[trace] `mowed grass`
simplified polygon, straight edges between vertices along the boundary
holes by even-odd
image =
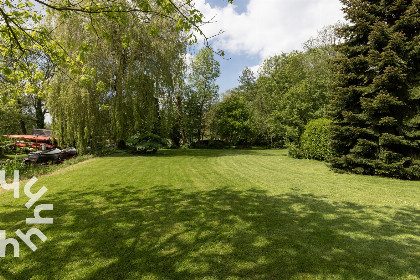
[[[54,203],[54,210],[41,212],[43,217],[54,217],[54,224],[37,226],[49,238],[44,244],[34,235],[31,240],[39,247],[34,253],[21,241],[21,258],[13,258],[11,245],[7,250],[7,257],[0,260],[0,279],[420,279],[420,182],[403,181],[383,178],[333,173],[321,162],[288,158],[286,151],[278,150],[164,150],[153,156],[119,156],[98,158],[65,168],[51,175],[44,176],[33,186],[33,192],[45,185],[49,190],[36,205],[43,203]],[[0,194],[0,229],[7,230],[7,237],[17,238],[15,232],[18,228],[25,232],[32,227],[25,224],[25,219],[34,215],[32,210],[25,207],[26,199],[21,190],[21,198],[15,200],[11,191]]]

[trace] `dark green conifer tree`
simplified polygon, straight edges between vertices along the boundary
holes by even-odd
[[[344,55],[338,59],[339,84],[336,91],[331,98],[331,116],[335,122],[332,128],[332,146],[337,156],[332,159],[332,167],[362,174],[378,175],[409,179],[416,179],[420,178],[420,73],[420,0],[341,0],[346,17],[350,23],[341,29],[344,40],[338,50]]]

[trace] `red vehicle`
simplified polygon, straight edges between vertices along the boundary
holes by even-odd
[[[16,139],[15,143],[13,144],[17,147],[26,147],[36,149],[41,149],[44,144],[46,149],[52,149],[56,147],[57,145],[57,140],[58,139],[49,137],[33,135],[3,135],[5,136],[3,137]]]
[[[32,135],[4,135],[4,137],[15,140],[12,145],[16,147],[25,147],[31,149],[35,149],[39,151],[33,151],[29,153],[26,162],[37,163],[44,163],[49,162],[58,163],[64,160],[72,158],[77,156],[77,149],[70,147],[63,149],[57,148],[57,139],[51,137]]]

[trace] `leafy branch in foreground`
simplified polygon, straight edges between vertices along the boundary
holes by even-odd
[[[201,30],[201,25],[205,23],[203,14],[195,8],[195,5],[192,0],[179,1],[167,0],[145,0],[125,1],[121,0],[105,1],[96,0],[88,1],[87,0],[75,1],[62,0],[50,1],[32,0],[34,1],[23,0],[11,1],[10,0],[0,1],[0,35],[3,42],[1,48],[2,53],[7,49],[16,56],[19,57],[14,49],[19,49],[20,55],[30,50],[23,42],[26,38],[34,45],[44,48],[52,38],[48,36],[52,30],[47,30],[37,27],[43,18],[44,13],[43,9],[47,9],[47,12],[55,11],[61,13],[64,17],[69,16],[73,13],[81,13],[90,15],[92,25],[98,15],[105,15],[118,21],[123,20],[127,13],[131,13],[144,22],[150,21],[151,16],[156,16],[171,20],[176,26],[178,30],[190,34],[191,43],[197,42],[197,38],[192,31],[196,32],[202,36],[207,44],[210,38]],[[3,44],[4,42],[8,42],[7,46]],[[228,0],[231,4],[233,0]]]

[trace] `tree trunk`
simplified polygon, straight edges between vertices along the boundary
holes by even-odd
[[[114,74],[115,78],[114,81],[114,85],[115,95],[113,99],[113,117],[114,121],[113,137],[117,143],[125,139],[125,129],[126,119],[123,96],[123,78],[125,73],[127,62],[126,54],[123,50],[119,59],[119,63],[117,71]]]
[[[186,140],[184,122],[183,110],[182,105],[182,99],[180,95],[177,95],[176,100],[177,109],[179,125],[180,125],[180,132],[182,140],[182,144],[185,145],[187,141]]]
[[[26,124],[24,120],[22,119],[18,122],[20,122],[21,130],[23,135],[26,135],[27,133]]]
[[[204,104],[203,101],[200,105],[199,120],[198,138],[197,140],[202,140],[202,133],[204,126]]]
[[[45,127],[44,117],[45,118],[43,107],[43,103],[41,98],[35,97],[35,111],[36,121],[36,125],[38,129],[44,129]]]
[[[23,118],[19,120],[20,125],[21,129],[23,135],[26,135],[27,133],[26,124],[24,119]],[[20,99],[18,99],[17,102],[20,107],[21,107],[22,111],[22,116],[24,116],[23,112],[23,108],[22,103]]]

